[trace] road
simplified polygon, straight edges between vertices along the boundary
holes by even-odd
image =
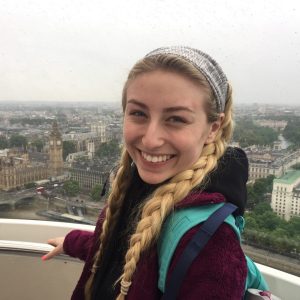
[[[245,253],[252,259],[256,262],[264,265],[269,266],[282,271],[298,276],[300,276],[300,260],[292,258],[268,251],[250,246],[248,245],[242,245],[242,247]]]

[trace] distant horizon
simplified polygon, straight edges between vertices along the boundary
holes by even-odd
[[[110,101],[100,100],[46,100],[0,100],[0,105],[3,104],[13,104],[24,105],[37,104],[40,106],[52,104],[54,105],[61,104],[75,105],[78,104],[92,104],[117,105],[121,105],[121,100]],[[286,107],[300,107],[300,103],[284,103],[282,104],[266,102],[256,102],[256,101],[244,103],[245,102],[234,101],[233,105],[242,106],[250,106],[254,105],[263,106]]]

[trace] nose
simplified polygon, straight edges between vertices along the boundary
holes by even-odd
[[[164,143],[164,131],[162,127],[158,122],[150,121],[147,125],[143,134],[142,140],[143,146],[144,146],[146,150],[152,150],[161,147]]]

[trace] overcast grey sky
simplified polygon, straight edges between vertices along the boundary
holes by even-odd
[[[174,0],[34,0],[0,0],[0,101],[10,100],[85,101],[119,101],[123,83],[129,70],[135,61],[151,50],[161,46],[183,44],[198,48],[210,54],[218,61],[233,84],[236,103],[254,103],[300,104],[300,2],[296,0],[275,1],[255,0],[248,1],[234,0],[188,0],[184,1]]]

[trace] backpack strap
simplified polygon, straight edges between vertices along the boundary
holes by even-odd
[[[209,240],[213,235],[218,228],[224,221],[227,217],[233,213],[238,207],[230,203],[225,203],[225,204],[212,213],[209,217],[203,224],[187,245],[179,259],[172,273],[169,281],[167,284],[162,300],[172,300],[176,299],[178,293],[181,286],[183,280],[188,269],[194,260],[205,246]]]
[[[159,277],[158,282],[158,287],[164,294],[167,276],[170,265],[178,244],[185,233],[192,228],[201,223],[204,223],[209,217],[214,212],[224,205],[224,203],[220,203],[216,204],[212,204],[189,207],[178,209],[168,216],[163,225],[161,233],[158,242]],[[243,226],[243,219],[242,216],[240,222],[230,214],[224,221],[226,223],[231,227],[236,234],[238,239],[240,240],[240,230]]]

